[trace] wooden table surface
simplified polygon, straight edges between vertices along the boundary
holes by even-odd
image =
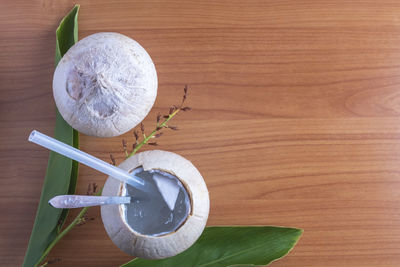
[[[157,112],[165,112],[171,104],[179,102],[184,84],[188,84],[190,89],[188,104],[194,109],[174,119],[180,130],[166,133],[159,141],[159,149],[176,152],[191,160],[204,176],[210,192],[211,208],[208,225],[279,225],[303,228],[305,232],[299,243],[288,257],[272,264],[272,266],[400,266],[400,1],[390,1],[316,1],[250,0],[169,1],[163,0],[141,1],[96,1],[82,0],[79,21],[80,38],[99,31],[116,31],[132,37],[145,47],[154,61],[159,75],[159,93],[154,107],[144,122],[148,128],[152,127]],[[74,1],[32,0],[2,0],[0,4],[0,177],[0,266],[17,266],[22,263],[35,216],[48,159],[48,151],[27,142],[28,133],[34,128],[52,136],[55,120],[55,108],[51,86],[54,64],[55,30],[62,17],[73,7]],[[113,245],[103,228],[97,207],[88,214],[95,220],[73,230],[51,253],[51,257],[62,260],[53,266],[116,266],[131,259]],[[121,143],[122,138],[132,141],[128,134],[117,138],[103,139],[81,135],[81,148],[105,160],[111,152],[120,163],[123,158]],[[105,177],[81,165],[77,193],[84,194],[90,181],[103,185]]]

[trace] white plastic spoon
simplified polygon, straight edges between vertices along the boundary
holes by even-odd
[[[79,208],[91,206],[105,205],[120,204],[127,204],[131,203],[131,197],[115,196],[99,196],[77,195],[58,195],[49,200],[49,204],[56,208]]]

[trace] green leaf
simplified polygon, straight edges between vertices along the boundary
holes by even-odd
[[[68,194],[74,194],[76,189],[78,175],[79,163],[76,161],[72,161],[72,166],[71,171],[70,182],[68,190]],[[59,233],[63,226],[65,222],[67,216],[69,212],[69,209],[63,209],[61,214],[57,231],[57,233]],[[73,129],[73,144],[72,144],[75,148],[79,148],[79,133],[77,130]],[[63,120],[61,116],[57,110],[57,117],[61,117],[58,119]]]
[[[24,267],[33,266],[37,263],[48,246],[55,238],[60,227],[64,222],[68,211],[53,208],[47,202],[56,195],[65,194],[70,194],[75,192],[78,169],[78,164],[69,159],[54,152],[50,152],[47,169],[37,213],[23,265]],[[77,36],[78,26],[77,22],[79,7],[77,4],[61,22],[56,33],[57,38],[55,62],[57,65],[62,56],[77,40]],[[54,137],[59,140],[67,144],[77,147],[79,142],[78,132],[66,123],[57,110]]]
[[[69,49],[71,47],[78,41],[78,19],[79,5],[75,5],[73,9],[64,17],[56,31],[56,44],[55,63],[56,67],[58,63],[62,57]]]
[[[62,57],[68,50],[71,47],[78,41],[78,19],[79,5],[75,5],[75,7],[71,11],[61,22],[59,26],[56,31],[56,45],[55,62],[55,66],[57,66]],[[71,172],[70,183],[68,191],[68,194],[74,194],[76,188],[78,173],[78,169],[79,163],[75,161],[72,161],[72,167]],[[58,230],[61,229],[65,221],[69,211],[69,209],[63,209],[59,222]],[[72,144],[75,148],[79,148],[79,134],[77,130],[71,128],[73,132],[73,140]],[[67,124],[57,110],[56,116],[56,120],[64,121],[67,126]]]
[[[177,266],[194,267],[225,267],[231,265],[244,264],[251,265],[265,265],[286,255],[295,245],[303,232],[301,229],[266,226],[253,226],[247,227],[243,226],[221,227],[207,227],[200,238],[194,245],[184,252],[173,257],[161,260],[148,260],[137,258],[121,266],[124,267],[173,267]]]

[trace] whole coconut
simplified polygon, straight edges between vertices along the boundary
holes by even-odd
[[[75,129],[84,134],[101,137],[109,137],[121,135],[134,127],[143,120],[153,106],[157,93],[157,76],[155,67],[150,57],[143,47],[129,37],[116,33],[105,32],[91,35],[81,40],[68,50],[59,63],[55,71],[53,79],[53,94],[58,109],[63,118]]]

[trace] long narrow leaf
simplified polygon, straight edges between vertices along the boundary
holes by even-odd
[[[35,265],[43,253],[56,236],[59,225],[62,225],[68,212],[51,207],[48,202],[53,196],[62,194],[73,193],[75,190],[77,175],[78,165],[71,160],[56,153],[50,152],[47,169],[37,213],[23,265],[25,267],[30,267]],[[77,20],[79,7],[77,4],[62,21],[57,31],[56,58],[56,66],[62,56],[77,40],[77,35],[78,27]],[[77,146],[79,141],[77,132],[63,120],[63,119],[57,110],[54,137],[59,140],[67,144]]]
[[[246,227],[238,226],[236,227],[207,227],[200,238],[191,248],[176,256],[161,260],[155,260],[135,259],[121,266],[124,267],[174,267],[178,266],[193,267],[224,267],[232,265],[265,265],[286,255],[296,244],[302,233],[301,229],[266,226],[254,226]]]
[[[79,5],[75,5],[73,9],[61,22],[59,26],[56,31],[56,42],[55,63],[56,67],[62,57],[68,50],[71,47],[78,41],[78,19]],[[71,172],[70,183],[68,191],[68,194],[74,194],[76,188],[78,173],[78,169],[79,163],[75,161],[72,161],[72,167]],[[71,128],[73,132],[73,140],[72,144],[75,148],[79,148],[79,134],[77,130]],[[61,229],[64,223],[69,211],[68,209],[64,209],[60,217],[58,229]],[[67,124],[57,110],[56,119],[62,121]]]

